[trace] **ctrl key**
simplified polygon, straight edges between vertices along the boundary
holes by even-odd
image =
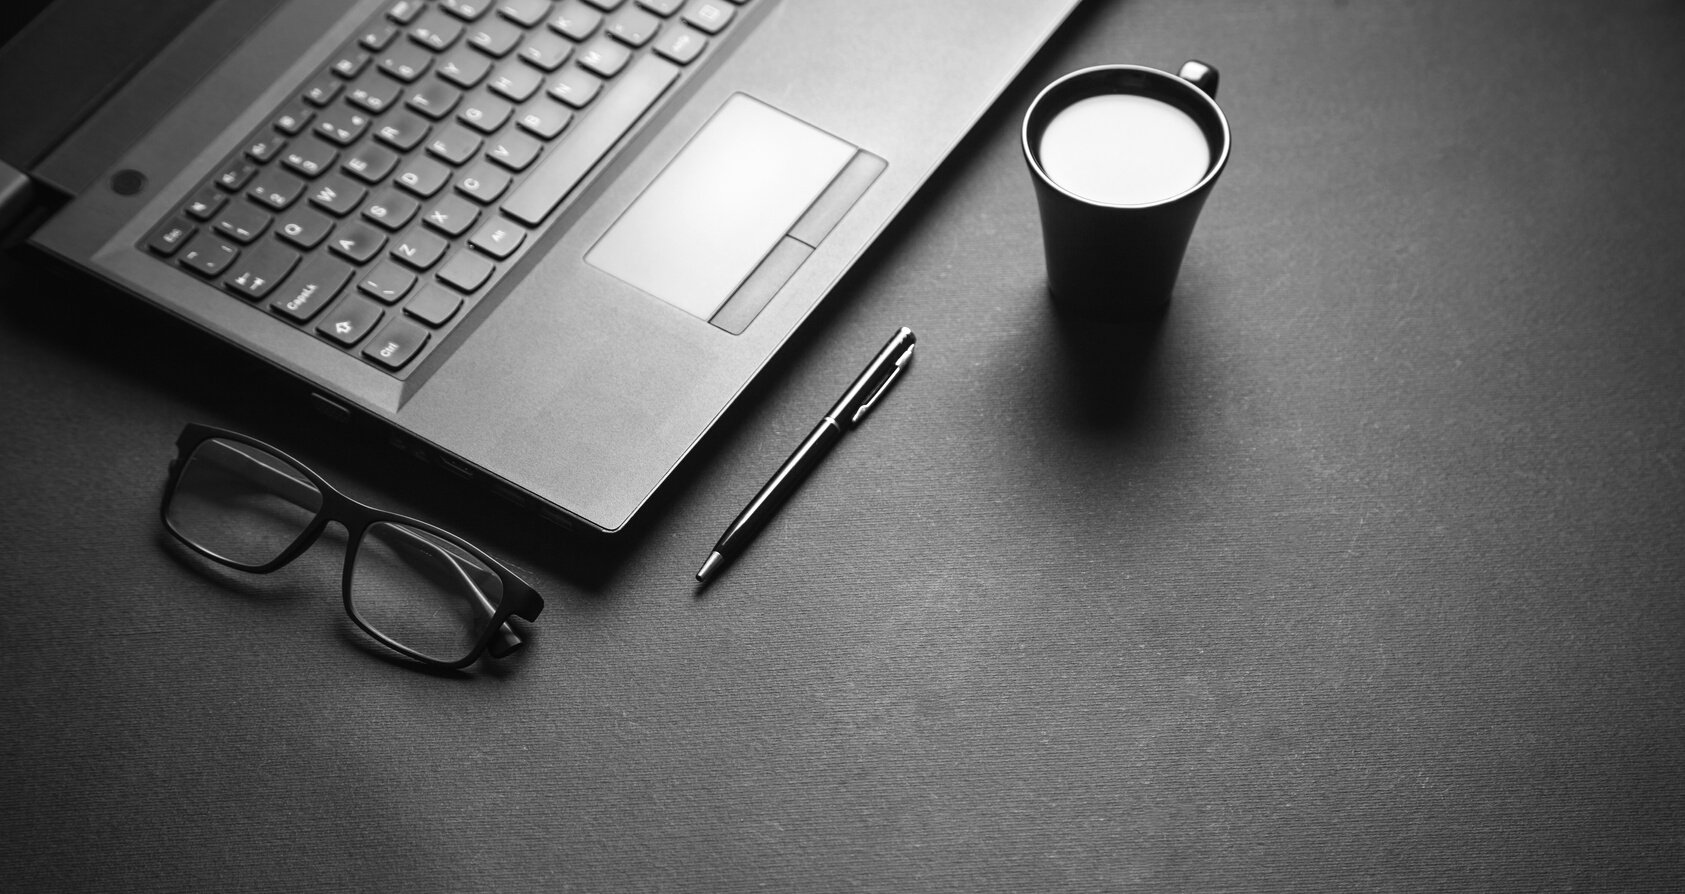
[[[398,370],[408,363],[429,340],[430,334],[422,325],[397,315],[369,341],[362,352],[367,359],[390,370]]]

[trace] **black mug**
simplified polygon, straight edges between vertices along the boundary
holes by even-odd
[[[1022,129],[1023,150],[1035,185],[1042,226],[1049,286],[1056,306],[1080,317],[1126,321],[1155,314],[1169,301],[1193,227],[1230,154],[1230,129],[1215,99],[1218,71],[1192,60],[1177,75],[1136,65],[1104,65],[1072,72],[1049,84],[1030,105]]]

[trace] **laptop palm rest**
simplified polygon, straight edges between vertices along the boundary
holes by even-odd
[[[843,140],[746,95],[733,94],[587,253],[588,263],[691,314],[733,332],[740,332],[884,168],[883,161]]]

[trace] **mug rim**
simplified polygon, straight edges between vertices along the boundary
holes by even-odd
[[[1038,179],[1045,185],[1070,198],[1088,205],[1107,208],[1134,209],[1151,208],[1173,203],[1208,186],[1222,171],[1230,154],[1232,139],[1229,124],[1222,110],[1213,97],[1192,82],[1173,73],[1143,65],[1123,63],[1112,63],[1086,67],[1070,72],[1049,83],[1039,92],[1026,109],[1020,129],[1021,147],[1027,162]],[[1064,187],[1045,172],[1030,145],[1030,121],[1049,93],[1072,80],[1097,73],[1122,70],[1134,71],[1166,79],[1176,84],[1178,89],[1198,96],[1215,115],[1223,137],[1220,152],[1201,179],[1183,191],[1165,198],[1146,203],[1118,203],[1101,201],[1078,194]]]

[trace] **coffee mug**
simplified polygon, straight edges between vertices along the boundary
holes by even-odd
[[[1215,100],[1219,72],[1204,63],[1189,60],[1177,75],[1136,65],[1103,65],[1072,72],[1047,85],[1029,106],[1022,128],[1023,149],[1035,187],[1041,219],[1049,288],[1056,305],[1078,316],[1111,320],[1135,319],[1160,311],[1169,300],[1190,237],[1202,207],[1230,156],[1230,127]]]

